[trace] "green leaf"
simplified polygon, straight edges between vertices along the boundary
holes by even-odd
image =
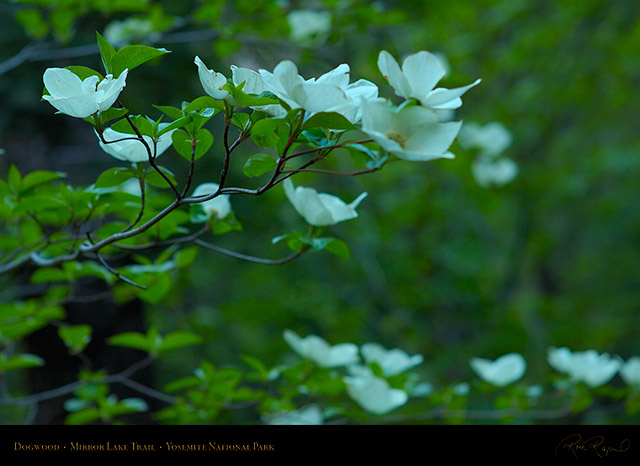
[[[302,131],[302,135],[308,142],[312,147],[321,148],[335,144],[335,142],[327,138],[323,130],[319,128],[312,128],[314,129],[306,130]]]
[[[301,232],[293,232],[275,237],[272,240],[272,244],[276,244],[285,240],[290,250],[297,252],[301,251],[306,244],[301,240],[305,235]]]
[[[70,414],[66,417],[64,423],[67,425],[82,425],[91,423],[101,418],[100,412],[94,407],[90,407]]]
[[[118,50],[111,58],[111,65],[113,74],[116,78],[126,69],[130,71],[146,62],[170,52],[162,47],[160,49],[142,45],[130,45]]]
[[[276,130],[287,122],[283,119],[263,119],[254,123],[251,129],[251,137],[256,144],[263,147],[273,147],[278,143],[279,137]]]
[[[111,187],[118,186],[130,179],[135,177],[137,174],[135,171],[129,168],[118,167],[114,167],[107,170],[102,173],[98,178],[95,184],[95,188],[106,188]]]
[[[253,177],[260,176],[269,172],[276,168],[277,162],[274,158],[267,154],[261,153],[251,156],[246,162],[243,167],[243,173],[248,177]]]
[[[79,77],[83,81],[87,78],[93,76],[98,76],[101,80],[105,78],[98,72],[90,68],[83,66],[67,66],[65,68],[71,71]]]
[[[325,245],[324,249],[333,254],[341,258],[347,260],[350,256],[350,252],[349,248],[345,242],[335,238],[331,238],[331,240]]]
[[[128,113],[128,108],[118,108],[112,107],[104,111],[98,113],[99,118],[102,125],[103,125],[110,121],[114,119],[120,118]]]
[[[49,33],[49,27],[40,10],[33,8],[17,11],[14,16],[16,20],[21,24],[32,38],[38,39],[42,39]]]
[[[139,115],[135,117],[135,124],[142,135],[147,135],[145,136],[153,137],[153,120],[151,120],[147,117],[143,115]]]
[[[175,120],[179,119],[183,117],[183,114],[181,110],[175,107],[169,106],[165,106],[153,105],[154,107],[174,120]]]
[[[33,283],[45,283],[66,282],[70,280],[69,276],[66,272],[59,268],[55,267],[43,267],[38,269],[31,275],[30,280]]]
[[[210,108],[220,110],[224,110],[224,103],[209,96],[204,96],[197,98],[187,105],[182,110],[185,114],[194,111],[198,112],[204,109],[208,109]]]
[[[184,331],[175,331],[163,336],[162,341],[157,349],[157,353],[164,353],[189,346],[197,345],[202,343],[202,338],[195,334]]]
[[[175,131],[172,135],[173,146],[178,153],[187,160],[191,161],[192,143],[192,139],[186,131],[180,129]],[[198,131],[196,138],[196,145],[194,159],[197,160],[205,154],[213,144],[214,138],[208,130],[203,128]]]
[[[10,188],[16,193],[20,191],[22,179],[21,175],[17,167],[13,164],[9,167],[8,179],[8,183]]]
[[[77,325],[73,326],[64,326],[58,328],[58,334],[72,354],[76,354],[83,351],[91,340],[92,328],[88,325]]]
[[[4,354],[0,353],[0,372],[5,372],[9,370],[22,369],[35,367],[39,367],[45,365],[45,361],[38,356],[26,353],[15,355],[7,358]]]
[[[178,268],[184,268],[192,264],[196,258],[198,253],[199,248],[195,246],[191,246],[180,250],[175,254],[175,263]]]
[[[163,177],[152,167],[148,167],[145,171],[144,176],[145,181],[152,186],[159,188],[169,188],[169,186]],[[156,166],[175,186],[176,182],[175,175],[168,169],[162,166]]]
[[[319,127],[320,128],[327,128],[337,130],[347,130],[356,128],[353,124],[346,119],[343,115],[333,112],[321,112],[310,117],[303,125],[303,130]]]
[[[185,116],[177,119],[159,131],[157,135],[159,137],[166,133],[175,129],[181,128],[190,123],[193,119],[189,116]]]
[[[106,74],[112,74],[112,69],[111,62],[112,58],[116,53],[115,49],[103,36],[96,32],[97,39],[97,43],[99,48],[101,58]]]
[[[44,195],[35,195],[27,197],[21,198],[19,202],[13,210],[14,214],[20,214],[28,212],[35,213],[52,209],[67,209],[67,204],[63,201],[55,197]]]
[[[280,100],[273,94],[269,92],[263,93],[258,96],[255,96],[244,93],[239,86],[235,86],[229,83],[222,88],[229,91],[232,97],[241,105],[245,107],[252,107],[276,104],[280,103]]]
[[[155,338],[150,338],[149,335],[145,335],[138,332],[126,332],[118,334],[112,336],[107,339],[107,343],[111,345],[124,347],[141,350],[150,353],[153,351],[156,344]]]
[[[62,172],[57,172],[42,170],[28,173],[22,181],[20,191],[23,192],[35,186],[46,183],[50,181],[66,177],[66,174]]]

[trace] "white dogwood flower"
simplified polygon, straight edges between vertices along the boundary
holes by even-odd
[[[492,122],[485,125],[481,125],[474,123],[465,123],[460,132],[459,137],[459,141],[462,147],[466,149],[479,149],[481,155],[489,157],[494,157],[505,151],[512,143],[512,136],[505,126],[498,122]]]
[[[378,67],[385,78],[393,88],[396,94],[407,99],[417,99],[423,106],[435,109],[452,109],[459,108],[462,104],[461,96],[468,90],[481,82],[480,78],[469,85],[455,89],[435,88],[436,84],[446,75],[446,69],[442,62],[435,55],[425,51],[421,51],[409,56],[404,60],[401,68],[393,57],[386,51],[381,51],[378,60]]]
[[[367,343],[361,346],[361,352],[365,361],[368,363],[374,362],[378,364],[385,376],[390,376],[402,373],[409,369],[423,363],[423,356],[419,354],[410,357],[406,352],[400,349],[396,348],[389,350],[385,349],[382,345],[375,343]]]
[[[479,185],[486,188],[493,187],[499,187],[507,184],[514,180],[518,174],[519,170],[518,165],[511,159],[507,157],[502,157],[495,159],[484,156],[480,156],[473,162],[472,169],[472,173],[474,178]]]
[[[385,101],[381,99],[362,101],[362,131],[369,135],[384,149],[403,159],[411,161],[427,161],[440,158],[454,158],[453,154],[448,150],[459,132],[462,122],[451,122],[441,123],[435,112],[429,109],[418,106],[405,107],[398,109],[392,107]]]
[[[361,193],[353,202],[347,204],[338,197],[324,193],[318,193],[315,189],[301,186],[294,187],[293,182],[288,178],[283,182],[286,195],[288,199],[296,210],[310,225],[317,226],[326,226],[331,225],[358,217],[356,209],[362,200],[367,196],[366,192]]]
[[[376,376],[371,373],[361,373],[363,374],[352,376],[347,376],[343,379],[347,386],[347,394],[366,411],[378,415],[387,413],[405,404],[408,399],[408,394],[403,390],[391,388],[387,381]]]
[[[208,95],[218,100],[226,100],[233,105],[239,104],[223,86],[228,82],[227,77],[223,74],[208,68],[200,58],[196,56],[194,62],[198,67],[198,72],[202,87]],[[242,92],[246,94],[257,95],[263,93],[266,89],[261,76],[258,72],[249,69],[231,65],[232,79],[234,86],[238,87],[242,84]],[[275,116],[282,116],[287,113],[279,104],[272,104],[263,106],[255,106],[249,107],[255,110],[264,111]]]
[[[572,382],[583,382],[593,388],[600,386],[608,382],[622,367],[622,361],[618,358],[612,358],[606,353],[600,354],[593,350],[572,352],[566,347],[560,348],[550,348],[548,351],[548,361],[551,366],[558,371],[569,375]]]
[[[110,128],[106,128],[103,133],[103,138],[109,143],[105,144],[99,137],[99,145],[106,153],[119,160],[131,162],[143,162],[148,161],[149,157],[147,150],[144,144],[138,139],[136,135],[118,132]],[[155,156],[158,157],[172,145],[171,135],[173,130],[160,136],[155,145]],[[150,136],[142,135],[152,154],[154,154],[154,144],[153,140]],[[162,129],[170,123],[160,123],[158,128]]]
[[[626,384],[631,385],[640,386],[640,356],[633,356],[625,362],[620,370],[620,374],[622,378]]]
[[[195,205],[196,208],[200,207],[204,213],[203,215],[192,216],[192,222],[197,223],[201,223],[205,222],[213,216],[220,219],[227,217],[232,212],[231,203],[227,194],[223,194]],[[204,183],[197,186],[192,195],[193,197],[206,195],[214,193],[218,190],[219,186],[217,183]]]
[[[501,387],[505,386],[520,379],[523,375],[526,369],[526,363],[524,359],[520,354],[515,353],[511,353],[502,356],[494,361],[481,358],[472,358],[470,364],[472,368],[480,378],[489,383],[496,386]]]
[[[312,335],[302,338],[291,330],[288,329],[283,332],[283,337],[289,345],[299,356],[310,360],[323,367],[339,367],[359,362],[358,348],[355,344],[345,343],[330,346],[327,341],[316,335]]]
[[[342,88],[336,82],[344,83],[344,77],[339,76],[344,68],[341,64],[342,69],[337,68],[317,79],[306,80],[298,74],[297,66],[292,62],[287,60],[278,64],[271,73],[261,68],[260,74],[267,89],[276,95],[293,109],[302,108],[307,112],[308,116],[320,112],[332,111],[331,109],[347,105],[351,102]],[[348,73],[345,78],[348,80]]]
[[[310,406],[296,410],[276,413],[267,417],[265,422],[270,425],[322,425],[324,420],[322,410],[316,405],[310,405]]]
[[[328,35],[331,29],[332,16],[330,12],[326,11],[318,11],[310,9],[301,9],[291,11],[287,16],[287,21],[291,29],[290,36],[291,40],[296,43],[300,42],[306,45],[318,44],[324,41]]]
[[[83,80],[70,70],[63,68],[48,68],[43,75],[43,82],[50,95],[43,95],[43,99],[47,101],[59,111],[68,115],[79,118],[86,118],[99,111],[104,111],[110,108],[114,103],[125,86],[128,70],[124,70],[116,80],[111,74],[107,75],[102,81],[98,75],[90,76]]]

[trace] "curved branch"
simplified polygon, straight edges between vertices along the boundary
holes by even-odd
[[[271,259],[261,258],[240,253],[197,239],[193,242],[203,247],[227,256],[232,257],[249,262],[270,265],[280,265],[294,260],[303,254],[308,250],[304,249],[281,259]]]

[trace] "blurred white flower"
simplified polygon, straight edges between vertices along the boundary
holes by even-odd
[[[298,410],[290,411],[285,411],[271,415],[266,418],[266,423],[270,425],[319,425],[323,424],[323,415],[321,409],[316,405],[311,405],[309,406]]]
[[[482,81],[478,79],[469,85],[455,89],[435,88],[436,84],[444,77],[447,71],[441,60],[433,54],[425,51],[421,51],[409,56],[404,60],[401,68],[393,57],[386,51],[381,51],[378,60],[378,67],[385,78],[393,88],[396,94],[407,99],[417,99],[425,107],[436,109],[452,109],[459,108],[462,104],[461,96],[468,90]]]
[[[458,396],[467,396],[470,391],[470,387],[468,383],[466,382],[460,382],[452,387],[453,391],[454,394]]]
[[[47,101],[59,111],[68,115],[79,118],[86,118],[99,111],[105,111],[112,106],[125,86],[128,70],[124,70],[115,81],[112,75],[107,75],[101,82],[99,76],[93,75],[83,80],[68,69],[60,68],[48,68],[43,75],[43,82],[50,95],[43,95],[43,99]]]
[[[105,27],[103,37],[115,47],[122,47],[128,45],[132,42],[141,40],[147,38],[151,40],[155,32],[153,24],[150,20],[132,17],[121,20],[116,20],[111,22]]]
[[[622,361],[618,358],[612,358],[606,353],[600,354],[593,350],[572,353],[567,347],[560,348],[549,348],[547,360],[552,367],[558,371],[569,375],[572,382],[583,382],[593,388],[600,386],[606,383],[619,371],[622,366]]]
[[[434,388],[432,384],[427,382],[422,382],[413,387],[410,393],[411,397],[423,397],[431,395],[434,391]]]
[[[293,183],[288,177],[283,183],[286,195],[288,199],[294,207],[297,212],[311,225],[316,226],[327,226],[358,217],[356,209],[362,200],[367,196],[366,192],[362,193],[351,203],[347,204],[338,197],[324,193],[319,193],[314,189],[300,186],[294,187]]]
[[[543,393],[543,388],[540,384],[536,384],[534,385],[530,385],[526,390],[526,396],[530,398],[536,398],[540,397]]]
[[[290,37],[293,42],[301,43],[304,45],[317,45],[325,41],[331,30],[332,17],[331,13],[326,11],[317,11],[309,9],[292,10],[287,16],[287,21],[291,29]]]
[[[359,363],[358,348],[355,344],[348,343],[344,343],[331,346],[325,340],[318,336],[312,335],[302,338],[291,330],[288,329],[283,332],[283,337],[289,345],[299,356],[310,360],[323,367],[336,367]]]
[[[436,113],[429,109],[418,106],[405,107],[398,109],[389,106],[387,102],[381,99],[362,101],[362,130],[372,138],[384,149],[403,159],[411,161],[427,161],[440,158],[454,158],[453,154],[448,150],[459,132],[462,122],[451,122],[441,123]]]
[[[207,221],[213,216],[220,219],[227,217],[231,212],[231,204],[229,199],[229,195],[223,194],[214,198],[194,205],[196,208],[200,207],[204,213],[204,215],[200,215],[192,216],[192,222],[197,223],[202,223]],[[197,186],[191,197],[202,196],[214,193],[218,190],[219,186],[217,183],[204,183]]]
[[[107,142],[112,141],[117,141],[106,144],[99,138],[99,145],[106,153],[119,160],[131,162],[144,162],[149,160],[149,156],[145,146],[134,134],[121,133],[108,128],[103,131],[103,137]],[[171,135],[173,130],[160,136],[157,141],[155,151],[155,156],[158,157],[172,145]],[[143,134],[143,138],[154,155],[154,144],[153,139],[149,136]],[[158,128],[162,129],[170,123],[160,123]]]
[[[502,356],[494,361],[481,358],[472,358],[470,364],[472,368],[481,379],[495,386],[502,387],[518,380],[522,377],[526,369],[526,363],[524,359],[520,354],[515,353],[511,353]]]
[[[490,157],[500,154],[510,146],[512,142],[512,135],[503,124],[496,122],[492,122],[483,126],[475,123],[465,123],[460,132],[459,139],[460,144],[466,149],[478,149],[482,155]]]
[[[419,354],[410,357],[405,351],[397,348],[388,350],[379,344],[375,343],[367,343],[361,346],[361,352],[365,361],[368,363],[375,362],[380,366],[385,376],[390,376],[402,373],[409,369],[423,363],[423,356]]]
[[[364,374],[360,375],[343,377],[347,387],[347,394],[365,410],[371,413],[379,415],[389,412],[405,404],[408,399],[407,393],[403,390],[395,389],[391,388],[387,381],[370,374]]]
[[[500,187],[509,183],[515,179],[519,171],[518,165],[511,159],[506,157],[502,157],[495,159],[484,156],[480,156],[473,162],[472,169],[472,173],[477,183],[484,188],[495,187]]]
[[[629,385],[633,385],[640,386],[640,356],[633,356],[625,362],[620,370],[620,374],[625,383]]]

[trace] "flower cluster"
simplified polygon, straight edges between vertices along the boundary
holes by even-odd
[[[436,88],[437,84],[446,74],[444,61],[425,50],[408,56],[400,66],[388,52],[381,51],[377,66],[397,95],[406,100],[398,106],[380,96],[378,86],[365,79],[351,80],[349,64],[344,63],[317,77],[306,78],[300,75],[296,65],[288,60],[282,61],[271,71],[260,69],[256,71],[232,65],[230,79],[222,73],[209,68],[199,56],[194,59],[200,82],[205,93],[214,99],[225,102],[227,110],[233,114],[234,108],[245,106],[267,114],[267,118],[282,119],[292,110],[302,110],[300,119],[305,122],[318,113],[339,114],[355,129],[360,130],[379,146],[378,156],[383,164],[389,154],[412,162],[454,157],[449,149],[460,130],[462,122],[444,121],[437,112],[456,109],[462,105],[461,96],[481,80],[456,89]],[[179,153],[183,138],[171,136],[181,128],[174,123],[158,123],[146,117],[153,127],[153,131],[131,134],[121,125],[103,129],[103,113],[111,108],[124,88],[127,75],[126,68],[116,80],[110,73],[103,79],[97,73],[81,79],[86,70],[51,68],[44,73],[45,99],[61,112],[80,118],[91,117],[95,124],[100,147],[108,154],[119,160],[135,163],[153,161],[173,144]],[[358,217],[356,209],[367,193],[362,193],[349,205],[338,197],[301,186],[295,187],[288,176],[283,184],[287,197],[299,214],[312,226],[328,226]],[[227,198],[207,200],[203,215],[191,217],[202,220],[214,213],[220,219],[230,211]],[[344,123],[334,123],[324,118],[328,127],[322,129],[334,135],[345,131]]]
[[[436,84],[446,75],[445,65],[436,55],[423,51],[407,56],[401,67],[386,50],[379,53],[378,67],[397,95],[407,100],[397,108],[386,101],[378,98],[364,103],[362,130],[376,141],[381,147],[400,158],[411,161],[427,161],[439,158],[452,158],[453,154],[448,150],[461,129],[462,122],[442,122],[436,110],[451,110],[462,106],[461,96],[472,87],[480,83],[479,79],[469,85],[455,89],[435,88]]]
[[[401,374],[422,363],[424,358],[420,355],[409,356],[406,352],[399,349],[388,350],[376,343],[368,343],[359,347],[351,343],[343,343],[332,346],[319,336],[313,335],[302,338],[290,330],[284,330],[284,339],[299,356],[312,361],[322,367],[332,368],[345,367],[348,374],[343,377],[348,395],[366,411],[377,415],[384,414],[405,404],[409,396],[409,387],[395,388],[391,386],[387,378]]]
[[[547,359],[549,363],[555,370],[568,375],[571,382],[581,382],[593,388],[600,386],[610,381],[623,366],[623,361],[618,357],[612,357],[606,353],[600,354],[594,350],[572,352],[566,347],[559,348],[549,348]],[[633,372],[633,369],[629,369],[629,374]],[[628,367],[633,367],[633,363]]]

